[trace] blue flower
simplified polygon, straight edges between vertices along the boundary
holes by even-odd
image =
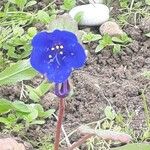
[[[70,75],[73,69],[77,69],[83,66],[86,60],[86,56],[85,52],[83,48],[79,43],[76,36],[72,33],[67,31],[54,30],[54,31],[50,33],[48,32],[40,32],[36,34],[32,41],[32,43],[33,49],[31,55],[30,61],[33,68],[40,72],[42,74],[46,75],[46,76],[50,82],[51,81],[57,83],[62,83],[66,81]]]

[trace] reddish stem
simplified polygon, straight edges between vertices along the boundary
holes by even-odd
[[[72,150],[76,148],[77,147],[78,147],[84,143],[85,141],[93,136],[93,134],[87,134],[82,137],[80,138],[82,139],[80,139],[76,142],[71,145],[67,150]]]
[[[65,102],[63,98],[62,97],[59,101],[59,106],[58,117],[56,129],[55,138],[54,146],[54,150],[58,150],[59,148],[59,144],[61,132],[61,127],[63,119],[65,107]]]

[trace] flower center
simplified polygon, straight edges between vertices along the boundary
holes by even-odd
[[[63,52],[64,46],[60,44],[57,44],[55,45],[54,46],[50,48],[51,52],[52,53],[48,56],[50,60],[49,59],[49,63],[50,63],[54,62],[55,59],[57,63],[60,67],[61,63],[60,63],[62,58],[63,61],[63,57],[66,57],[62,55],[65,53]]]

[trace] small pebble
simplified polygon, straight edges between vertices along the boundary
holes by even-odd
[[[112,21],[108,21],[106,22],[100,26],[99,30],[102,35],[106,34],[106,33],[111,36],[115,36],[122,35],[124,33],[117,23]]]
[[[69,14],[72,18],[76,18],[74,17],[81,12],[81,17],[82,15],[81,19],[78,24],[80,25],[91,26],[96,26],[100,25],[105,22],[109,19],[109,9],[106,5],[102,4],[87,4],[85,5],[77,6],[70,10]]]

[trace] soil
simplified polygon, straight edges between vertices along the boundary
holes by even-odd
[[[73,89],[73,93],[71,97],[66,98],[66,109],[63,124],[66,132],[69,133],[74,130],[81,125],[100,120],[105,117],[104,114],[104,108],[109,105],[111,105],[117,113],[121,113],[127,120],[127,111],[134,114],[130,126],[134,131],[137,137],[141,136],[142,132],[146,127],[144,111],[142,98],[141,94],[146,85],[145,95],[148,101],[148,106],[150,109],[150,80],[145,78],[142,74],[145,70],[150,70],[150,39],[145,36],[145,32],[150,31],[150,19],[146,19],[145,21],[141,21],[139,25],[135,27],[128,25],[123,30],[134,40],[127,47],[123,49],[122,53],[115,55],[112,54],[111,48],[107,48],[97,54],[94,52],[95,44],[92,43],[86,46],[89,52],[87,61],[85,66],[83,69],[74,71],[71,77],[71,81]],[[48,122],[42,126],[35,126],[29,130],[27,134],[29,138],[36,141],[38,137],[48,133],[54,135],[55,128],[56,124],[56,120],[54,117],[46,121]],[[21,85],[19,84],[16,86],[4,87],[0,87],[0,97],[3,97],[12,100],[18,99],[20,96]],[[41,103],[46,109],[51,108],[56,109],[56,114],[58,107],[58,99],[51,93],[53,92],[49,92],[42,98]],[[43,79],[39,77],[32,80],[32,85],[37,86]],[[70,138],[71,143],[78,139],[79,135],[75,135]]]

